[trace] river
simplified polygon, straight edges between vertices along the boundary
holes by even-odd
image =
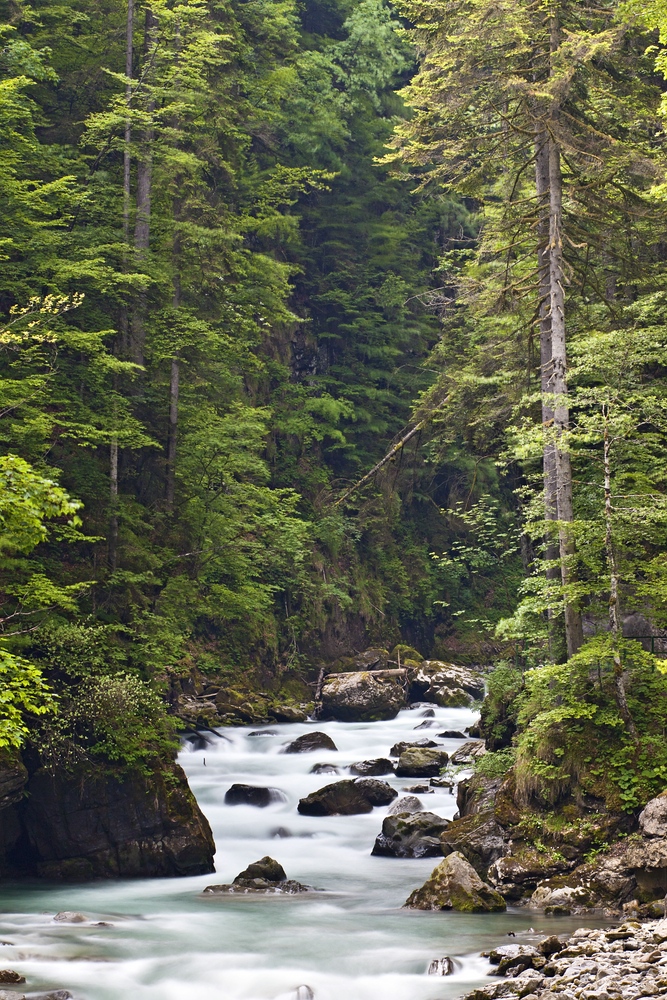
[[[98,882],[86,884],[22,884],[2,887],[0,968],[13,968],[27,977],[24,993],[66,987],[80,1000],[306,1000],[309,986],[316,1000],[450,1000],[485,979],[489,967],[479,952],[504,942],[513,931],[517,941],[531,942],[545,933],[562,933],[586,922],[580,918],[546,917],[523,909],[488,916],[401,910],[409,891],[423,883],[438,859],[406,860],[370,856],[386,807],[359,816],[314,818],[297,814],[297,800],[336,777],[308,773],[315,762],[328,761],[341,768],[355,761],[388,755],[392,743],[433,735],[443,729],[460,730],[471,724],[475,715],[466,709],[435,709],[436,728],[414,732],[422,721],[419,707],[386,722],[347,724],[336,722],[267,726],[276,736],[251,736],[256,727],[227,729],[204,750],[185,749],[180,758],[195,793],[212,826],[217,846],[217,874],[193,878]],[[269,854],[283,865],[288,877],[326,890],[320,894],[263,898],[200,896],[206,884],[229,881],[249,863]],[[224,805],[225,791],[236,781],[279,788],[286,798],[263,809]],[[290,755],[279,752],[288,741],[314,728],[329,733],[339,750]],[[425,808],[450,819],[456,810],[455,796],[443,789],[421,797]],[[430,960],[448,955],[455,959],[455,973],[447,978],[426,975]],[[90,918],[86,924],[54,923],[55,912],[75,909]],[[389,777],[390,782],[399,790],[415,780]],[[444,748],[452,752],[462,740],[440,740]],[[280,826],[291,836],[274,836]]]

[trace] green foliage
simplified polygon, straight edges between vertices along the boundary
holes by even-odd
[[[524,689],[524,676],[520,670],[506,662],[500,662],[489,675],[487,693],[481,709],[481,725],[486,741],[487,749],[500,752],[508,748],[516,729],[519,696]]]
[[[552,665],[529,671],[526,675],[526,691],[520,700],[516,774],[518,787],[529,799],[549,805],[565,800],[576,788],[604,802],[609,808],[633,811],[664,789],[667,778],[667,754],[662,736],[667,719],[667,679],[661,660],[643,650],[638,642],[621,640],[621,652],[626,670],[628,707],[640,735],[633,741],[616,704],[613,662],[614,644],[611,636],[603,634],[587,642],[582,649],[565,664]]]
[[[513,748],[507,748],[489,752],[475,759],[474,764],[474,769],[475,773],[487,778],[493,779],[503,777],[511,770],[514,765],[516,758],[516,754]]]
[[[45,680],[41,671],[31,662],[0,647],[0,748],[9,747],[20,747],[30,734],[29,717],[43,716],[56,710],[57,703],[52,690]]]

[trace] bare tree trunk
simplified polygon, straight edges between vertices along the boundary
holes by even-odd
[[[134,233],[134,246],[138,259],[145,258],[150,244],[151,201],[154,129],[148,126],[142,137],[140,154],[137,163],[135,228]],[[136,363],[143,365],[144,361],[146,297],[144,292],[138,298],[131,325],[131,356]],[[155,48],[157,29],[157,20],[151,6],[147,6],[145,14],[144,60],[151,60]],[[150,115],[155,109],[155,100],[149,97],[145,107]],[[151,75],[147,67],[145,78],[149,79]]]
[[[110,446],[110,513],[108,533],[108,562],[112,570],[116,569],[119,530],[118,513],[118,470],[119,454],[118,441],[114,426]],[[129,114],[125,124],[123,163],[123,227],[124,257],[126,257],[129,240],[131,195],[131,155],[130,151],[131,133],[131,125]],[[134,0],[128,0],[126,28],[126,107],[130,109],[132,97],[134,17]],[[129,318],[127,305],[123,304],[120,311],[120,354],[124,356],[128,353]],[[114,380],[114,391],[118,388]]]
[[[178,413],[180,370],[180,359],[178,353],[175,353],[171,360],[170,392],[169,403],[169,421],[167,459],[166,492],[166,504],[168,511],[173,511],[175,496],[175,478],[177,443],[178,425]],[[174,289],[173,304],[176,309],[180,306],[180,276],[177,269],[174,279]],[[178,238],[174,244],[178,249]],[[178,258],[176,265],[178,269]]]
[[[559,144],[556,133],[558,125],[558,107],[553,107],[549,123],[549,255],[550,310],[552,367],[551,391],[554,397],[555,456],[561,573],[562,584],[565,589],[565,626],[568,657],[576,653],[583,643],[583,628],[581,614],[566,591],[576,579],[575,546],[570,527],[574,519],[571,462],[566,436],[569,428],[569,404],[568,400],[565,307],[565,286],[562,233],[563,228],[562,193],[563,186]],[[551,52],[556,51],[559,45],[560,31],[558,20],[554,16],[551,23]]]
[[[603,449],[604,473],[605,544],[606,555],[609,574],[609,624],[613,642],[613,655],[615,694],[619,712],[633,738],[637,739],[637,729],[628,707],[625,683],[625,672],[619,647],[619,639],[621,635],[619,608],[619,578],[613,542],[613,511],[611,487],[611,443],[609,435],[609,405],[603,404],[602,411],[604,426]]]
[[[551,297],[549,240],[550,234],[549,166],[549,135],[540,124],[537,130],[535,148],[535,171],[538,206],[538,251],[540,358],[542,404],[542,421],[544,437],[543,456],[543,471],[546,531],[545,543],[546,577],[548,582],[560,579],[559,558],[560,554],[556,528],[549,528],[549,522],[556,522],[558,517],[557,494],[556,450],[554,440],[554,412],[552,392],[553,368],[551,318]],[[548,610],[549,626],[549,657],[555,657],[554,614],[550,606]]]

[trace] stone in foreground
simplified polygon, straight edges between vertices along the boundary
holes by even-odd
[[[367,778],[345,779],[326,786],[299,800],[298,812],[303,815],[319,816],[334,815],[351,815],[371,812],[374,806],[390,804],[398,793],[385,782]]]
[[[460,853],[453,853],[443,860],[434,870],[424,885],[411,894],[404,905],[409,908],[431,910],[452,910],[475,913],[504,911],[506,907],[505,901],[499,893],[483,882],[475,870]]]
[[[383,822],[382,831],[377,837],[371,855],[403,858],[417,858],[438,856],[442,855],[440,837],[450,822],[430,812],[425,812],[401,813],[386,816]]]
[[[337,751],[337,747],[331,738],[325,733],[318,731],[303,734],[287,745],[282,752],[286,754],[292,754],[308,752],[319,750]]]
[[[399,710],[405,706],[405,686],[407,682],[407,671],[402,669],[393,669],[332,674],[326,677],[323,684],[321,697],[323,718],[331,718],[347,722],[389,720],[395,718]]]
[[[662,837],[667,836],[667,791],[664,791],[658,796],[649,801],[639,816],[639,824],[642,834],[647,837]]]
[[[449,756],[445,751],[434,748],[424,748],[412,747],[403,751],[400,755],[396,771],[398,777],[431,777],[438,776],[442,768],[448,764]]]

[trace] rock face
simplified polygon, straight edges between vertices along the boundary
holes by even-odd
[[[26,785],[27,797],[3,810],[0,825],[6,838],[10,830],[10,842],[5,841],[4,874],[35,875],[53,879],[82,879],[120,877],[158,877],[203,874],[213,871],[214,845],[209,825],[191,793],[184,772],[177,764],[172,764],[147,776],[137,772],[120,776],[103,771],[51,774],[43,769],[36,770]]]
[[[441,769],[446,766],[450,756],[444,751],[433,748],[421,748],[413,747],[405,750],[401,753],[396,770],[397,777],[430,777],[439,775]]]
[[[530,898],[530,906],[552,912],[580,912],[607,907],[635,906],[637,911],[643,906],[646,910],[645,915],[650,915],[652,902],[663,899],[667,891],[667,838],[650,837],[637,839],[631,837],[618,842],[591,863],[579,865],[567,874],[541,880]]]
[[[667,790],[649,801],[639,816],[639,824],[642,834],[647,837],[667,836]]]
[[[451,759],[452,764],[458,765],[462,765],[470,763],[476,758],[486,753],[483,741],[468,741],[453,753]]]
[[[463,912],[500,912],[507,908],[502,896],[481,880],[477,873],[460,853],[453,853],[438,865],[424,885],[409,896],[405,906],[409,908],[432,910],[455,910]]]
[[[345,779],[323,787],[300,800],[298,806],[298,812],[304,815],[318,816],[333,815],[350,815],[370,812],[374,806],[387,805],[397,796],[397,792],[384,782],[368,778]]]
[[[383,670],[330,674],[324,680],[321,697],[322,705],[321,716],[349,722],[387,720],[395,718],[399,710],[406,705],[405,690],[407,683],[407,671],[403,669]]]
[[[256,807],[263,808],[277,801],[284,801],[285,797],[283,793],[276,789],[258,786],[252,786],[238,783],[232,785],[226,793],[224,800],[226,805],[248,805]]]
[[[466,707],[483,698],[485,689],[482,676],[467,668],[434,660],[423,661],[411,679],[409,696],[411,701],[426,700],[445,707]]]
[[[375,776],[393,773],[394,767],[391,761],[385,758],[380,758],[353,763],[350,767],[351,773],[361,776]]]
[[[441,856],[440,836],[449,824],[449,821],[429,812],[414,812],[412,813],[400,813],[386,816],[383,822],[382,831],[377,838],[371,853],[375,855],[403,858],[415,858]]]
[[[337,747],[331,738],[325,733],[316,731],[304,734],[288,744],[282,751],[286,754],[292,754],[308,752],[319,750],[337,751]]]

